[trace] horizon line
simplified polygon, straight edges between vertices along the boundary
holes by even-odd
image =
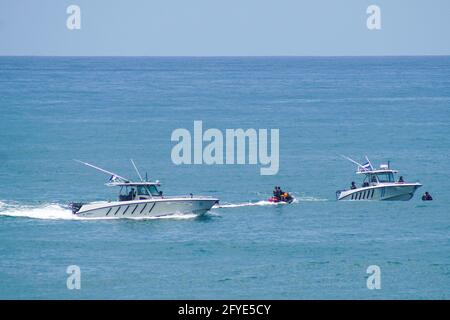
[[[4,55],[0,54],[0,58],[9,57],[31,57],[70,58],[125,58],[129,57],[136,58],[323,58],[341,58],[376,57],[450,57],[450,53],[448,54],[408,54],[374,55],[34,55],[30,54],[18,55]]]

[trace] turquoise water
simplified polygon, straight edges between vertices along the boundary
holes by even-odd
[[[0,261],[0,298],[154,298],[264,298],[287,299],[318,298],[400,299],[407,298],[450,298],[450,224],[449,219],[450,191],[450,57],[284,58],[31,58],[0,57]],[[146,220],[74,220],[66,205],[71,201],[95,201],[115,198],[116,191],[102,185],[108,177],[73,161],[79,158],[129,177],[135,177],[130,157],[152,177],[161,181],[165,194],[202,194],[220,197],[222,206],[199,218],[188,215]],[[193,130],[193,120],[202,120],[204,128],[278,128],[280,132],[280,170],[277,176],[260,176],[258,165],[174,165],[171,160],[171,132],[179,127]],[[341,153],[362,161],[367,154],[376,165],[390,160],[407,181],[420,181],[424,185],[410,202],[335,202],[335,191],[347,187],[355,178],[353,165],[340,157]],[[261,201],[268,198],[275,184],[293,193],[297,200],[293,205],[273,206]],[[381,269],[381,290],[367,290],[366,268],[377,264]],[[66,269],[70,264],[81,267],[81,290],[68,290]],[[419,195],[429,190],[436,201],[423,204]]]

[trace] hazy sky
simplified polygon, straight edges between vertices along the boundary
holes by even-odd
[[[450,0],[232,0],[70,0],[0,0],[0,55],[188,55],[192,56],[261,55],[391,55],[450,54]],[[67,15],[66,10],[71,3],[81,7],[81,30],[69,30],[66,26]],[[373,3],[381,8],[381,30],[369,30],[366,25],[367,16],[366,9]]]

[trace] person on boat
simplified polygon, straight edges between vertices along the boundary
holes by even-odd
[[[274,199],[278,199],[278,188],[279,187],[275,186],[273,192],[273,197]]]
[[[133,200],[135,193],[134,188],[132,188],[129,193],[128,196],[128,200]]]
[[[398,182],[399,183],[404,183],[404,181],[403,176],[400,176]]]
[[[288,192],[284,192],[281,197],[281,200],[284,201],[289,201],[289,200],[291,197],[289,193]]]
[[[351,187],[352,191],[353,189],[357,189],[357,187],[354,181],[352,181],[351,183]]]
[[[284,199],[282,198],[283,196],[283,192],[280,186],[278,188],[278,198],[280,201]]]
[[[428,193],[430,192],[424,192],[426,193],[422,196],[422,200],[425,201],[429,201],[433,200],[432,196]]]

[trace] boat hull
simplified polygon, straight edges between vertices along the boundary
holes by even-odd
[[[294,200],[294,198],[292,197],[287,200],[279,200],[273,197],[271,198],[269,198],[268,201],[272,203],[283,204],[289,204],[293,202]]]
[[[419,183],[408,183],[403,184],[396,183],[392,184],[384,184],[349,190],[337,191],[337,200],[370,201],[406,201],[410,200],[413,196],[415,192],[422,185]]]
[[[102,217],[120,218],[143,217],[154,217],[178,214],[191,214],[202,215],[211,209],[220,200],[213,198],[174,198],[170,199],[153,199],[129,201],[122,201],[94,204],[88,204],[82,205],[80,209],[76,212],[74,212],[77,216],[97,218]]]

